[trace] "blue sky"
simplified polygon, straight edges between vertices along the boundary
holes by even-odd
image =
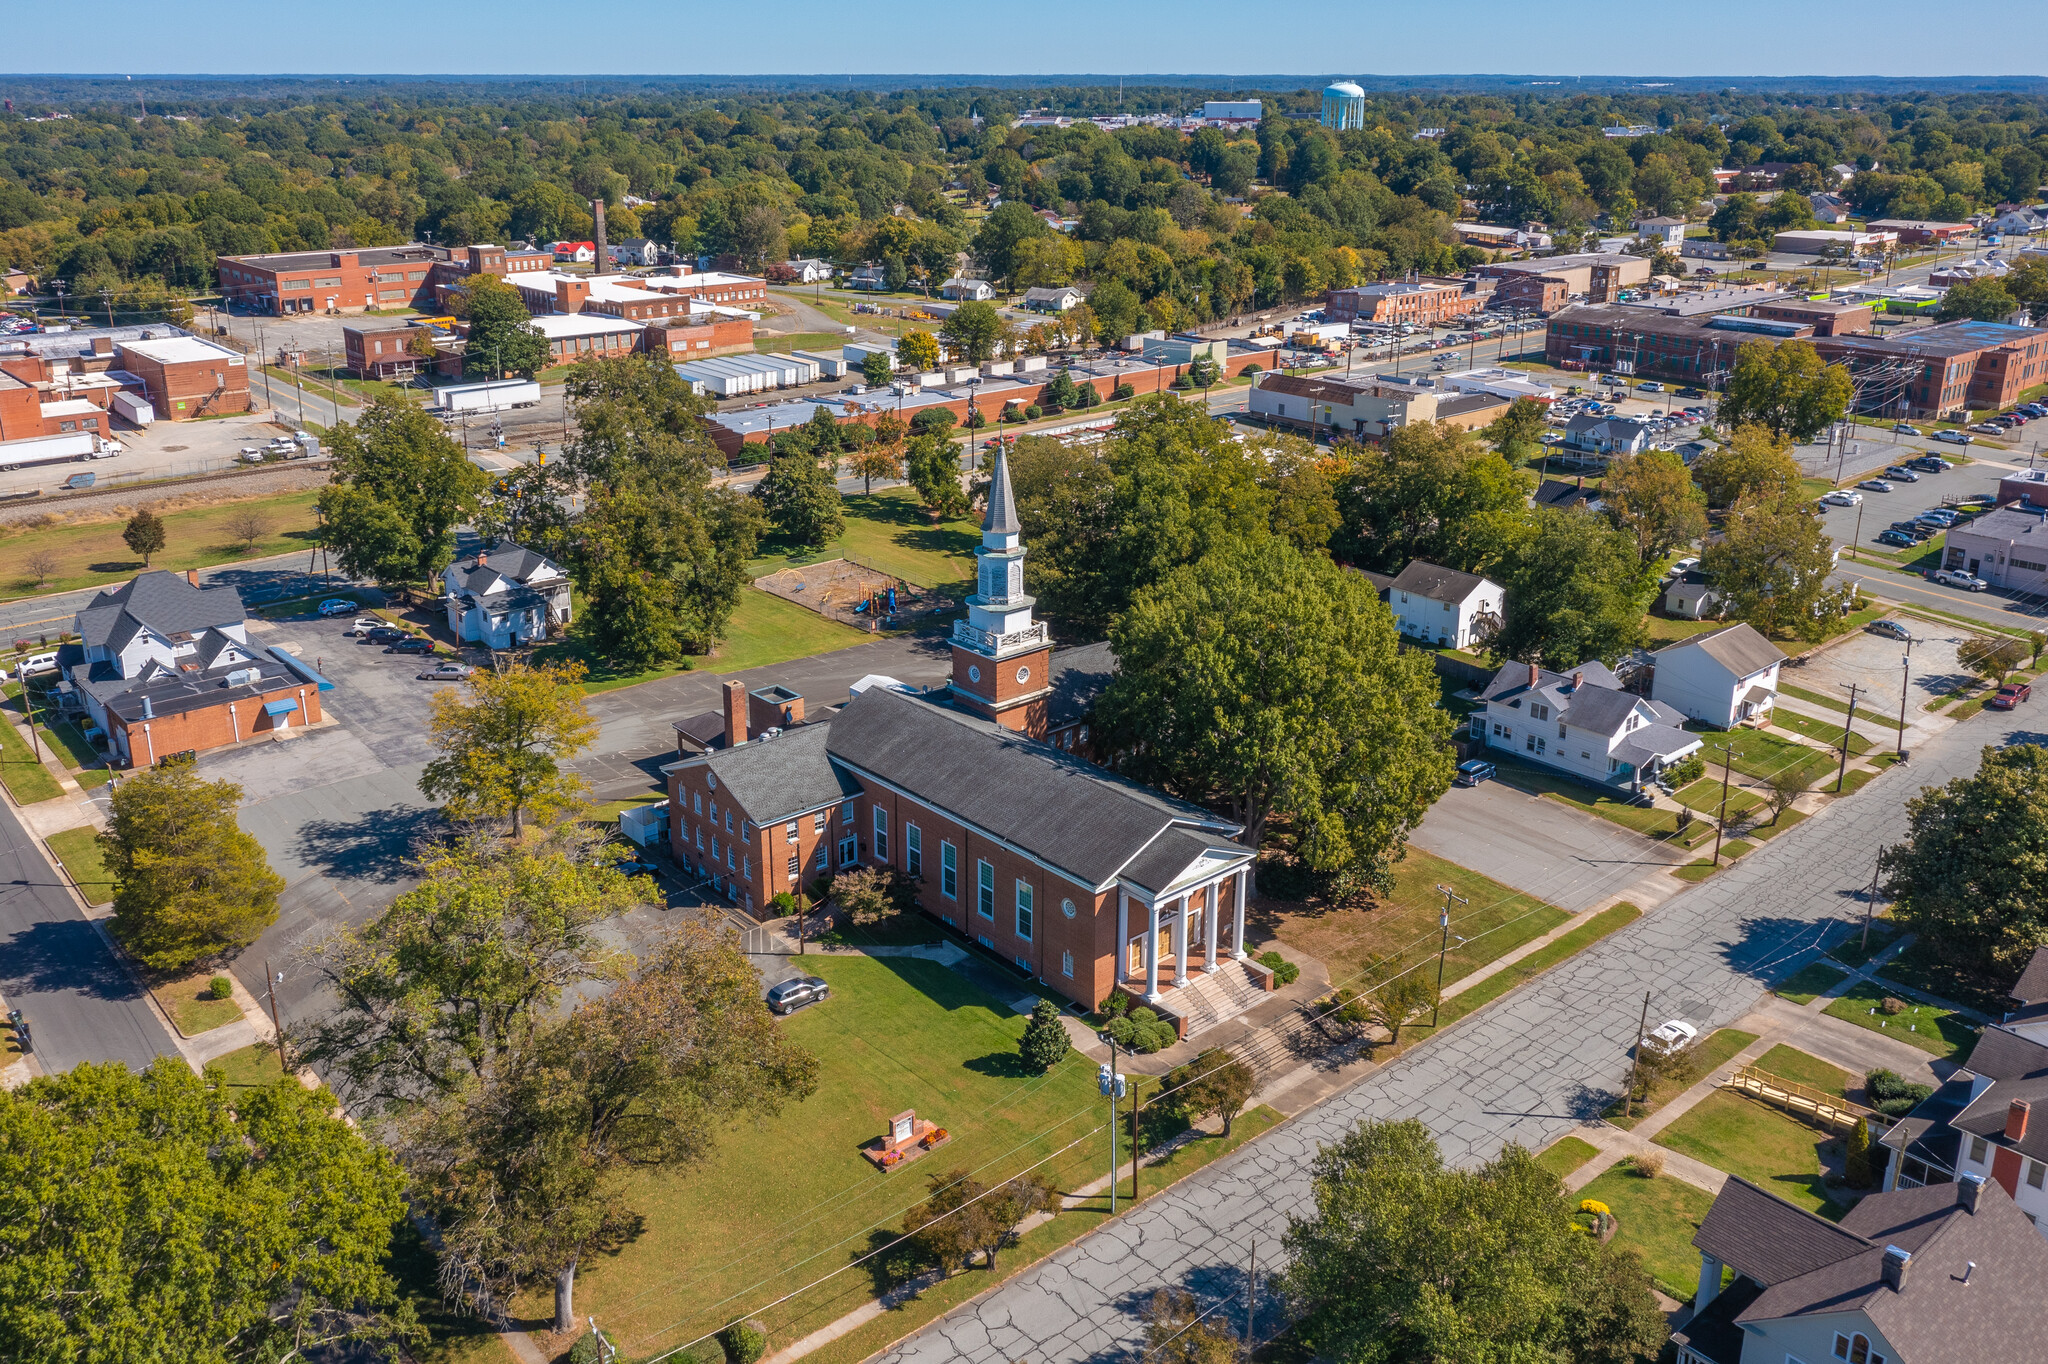
[[[94,0],[87,18],[76,4],[8,0],[3,68],[15,72],[510,74],[992,73],[1466,73],[1726,75],[2005,75],[2041,73],[2048,44],[2048,6],[2006,5],[1983,11],[1931,8],[1921,0],[1701,0],[1684,4],[1647,0],[1619,7],[1470,0],[1393,4],[1380,0],[1285,5],[1234,0],[1032,0],[1028,3],[776,0],[764,4],[599,0],[452,5],[393,0]]]

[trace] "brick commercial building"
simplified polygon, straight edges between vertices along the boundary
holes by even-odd
[[[452,347],[445,351],[437,349],[425,357],[414,353],[415,338],[426,337],[430,343],[435,339],[433,331],[413,325],[344,326],[343,331],[346,370],[357,377],[380,380],[409,377],[426,371],[458,376],[461,372],[461,357]]]
[[[1974,231],[1970,224],[1924,220],[1886,219],[1869,222],[1867,226],[1871,232],[1894,232],[1900,245],[1918,245],[1947,242],[1967,237]]]
[[[58,655],[60,709],[90,720],[105,736],[111,759],[126,766],[149,766],[178,753],[209,750],[257,738],[269,738],[322,721],[320,694],[333,686],[289,652],[250,644],[239,594],[232,588],[199,588],[195,572],[181,575],[158,569],[98,595],[75,619],[79,642],[61,646]]]
[[[241,355],[215,343],[188,335],[173,338],[116,342],[114,349],[118,366],[139,378],[158,419],[180,420],[250,411],[248,366]]]
[[[1427,325],[1479,311],[1487,300],[1454,282],[1400,281],[1326,291],[1325,318],[1333,322],[1362,321]]]
[[[1791,322],[1811,326],[1815,336],[1867,334],[1871,331],[1874,313],[1868,304],[1827,300],[1785,299],[1778,301],[1758,304],[1751,311],[1751,315],[1770,320]]]
[[[1589,253],[1510,262],[1498,262],[1476,268],[1479,277],[1499,280],[1493,299],[1494,305],[1520,308],[1548,314],[1575,300],[1596,303],[1617,302],[1622,290],[1649,282],[1653,262],[1646,257]]]
[[[90,372],[77,368],[74,362],[31,355],[0,356],[0,442],[80,432],[110,434],[113,426],[109,410],[113,396],[127,386],[140,393],[139,380],[106,371]]]
[[[1627,366],[1626,372],[1638,377],[1668,379],[1690,384],[1718,385],[1742,343],[1761,340],[1771,342],[1812,337],[1810,325],[1725,314],[1674,316],[1645,309],[1615,305],[1585,305],[1565,309],[1550,317],[1546,331],[1546,361],[1569,370],[1596,370]]]
[[[1261,375],[1250,392],[1249,415],[1262,423],[1319,437],[1341,435],[1364,440],[1379,440],[1395,430],[1411,424],[1443,421],[1467,430],[1485,426],[1508,409],[1509,399],[1488,393],[1450,393],[1379,377],[1348,381],[1332,377],[1290,376],[1280,372]]]
[[[708,306],[741,309],[758,308],[768,297],[764,279],[720,272],[699,272],[680,265],[643,274],[592,276],[554,271],[528,272],[507,278],[520,290],[530,310],[535,314],[596,312],[646,322],[685,317]]]
[[[220,286],[226,301],[269,314],[354,313],[376,308],[438,308],[469,274],[486,273],[503,278],[549,267],[550,259],[545,253],[486,244],[449,248],[413,243],[402,246],[285,253],[218,258]]]
[[[1270,988],[1271,973],[1246,957],[1244,908],[1253,850],[1237,841],[1238,825],[1118,778],[1047,740],[1062,665],[1022,588],[1024,559],[1005,461],[995,464],[974,595],[953,634],[953,683],[924,695],[880,677],[835,714],[805,717],[783,693],[767,698],[760,716],[738,683],[728,686],[724,732],[686,736],[686,756],[668,767],[670,852],[734,901],[758,913],[773,898],[855,865],[890,868],[911,879],[919,909],[1071,1000],[1091,1009],[1116,992],[1147,999],[1186,1035],[1236,1015]],[[1083,650],[1092,676],[1102,671],[1097,651]]]
[[[1894,376],[1907,369],[1916,371],[1902,383],[1865,384],[1865,409],[1881,415],[1935,418],[1975,410],[2010,408],[2026,390],[2048,381],[2048,331],[1987,322],[1959,321],[1885,337],[1835,336],[1816,339],[1816,349],[1831,363],[1843,363],[1860,376],[1880,371]]]

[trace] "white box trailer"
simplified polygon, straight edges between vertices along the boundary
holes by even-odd
[[[0,471],[8,471],[46,464],[94,459],[100,449],[100,439],[95,433],[82,431],[0,442]]]
[[[533,380],[504,380],[442,387],[434,391],[434,407],[438,410],[451,413],[489,413],[539,405],[541,398],[541,385]]]
[[[149,426],[155,419],[153,405],[143,397],[124,391],[114,394],[111,404],[112,411],[139,428]]]

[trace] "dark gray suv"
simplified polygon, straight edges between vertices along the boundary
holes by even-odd
[[[805,976],[783,981],[770,988],[766,996],[767,1006],[776,1014],[787,1014],[806,1006],[823,1000],[829,996],[830,990],[829,984],[820,978]]]

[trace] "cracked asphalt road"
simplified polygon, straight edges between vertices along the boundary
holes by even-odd
[[[881,1357],[904,1364],[1105,1361],[1142,1349],[1142,1305],[1158,1286],[1181,1285],[1207,1304],[1243,1301],[1249,1245],[1256,1238],[1261,1276],[1277,1264],[1290,1217],[1310,1210],[1309,1168],[1318,1151],[1367,1118],[1422,1118],[1453,1163],[1482,1162],[1511,1140],[1538,1150],[1597,1114],[1619,1089],[1646,988],[1653,1018],[1685,1017],[1708,1032],[1748,1013],[1768,984],[1801,965],[1828,935],[1858,921],[1877,849],[1904,836],[1906,797],[1976,769],[1983,745],[2048,740],[2048,736],[1987,713],[1948,731],[1854,798],[1839,802],[1524,988],[1073,1245],[978,1301],[949,1313]],[[1262,1299],[1259,1329],[1262,1338],[1281,1324],[1280,1307]]]

